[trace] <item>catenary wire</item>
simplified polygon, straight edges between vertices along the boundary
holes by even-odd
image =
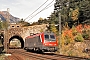
[[[47,0],[40,6],[33,12],[26,18],[23,20],[26,20],[28,18],[38,10],[49,1]]]
[[[41,12],[49,8],[55,4],[53,4],[43,10],[40,11],[29,19],[28,21],[35,17],[37,15]]]
[[[37,15],[41,12],[51,7],[51,6],[55,4],[50,5],[54,0],[50,2],[47,6],[35,14],[35,15],[31,16],[31,18],[28,21],[35,17]],[[49,5],[50,5],[50,6]]]

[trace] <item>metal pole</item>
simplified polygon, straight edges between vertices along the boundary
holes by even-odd
[[[4,31],[4,37],[5,35],[4,39],[5,51],[7,54],[7,37],[6,33],[7,35],[7,30]]]
[[[59,35],[62,35],[61,34],[61,13],[60,12],[58,13],[59,17]],[[62,36],[60,36],[60,37],[61,37]]]
[[[9,27],[9,21],[10,23],[9,18],[10,18],[9,13],[9,8],[7,8],[7,23]]]
[[[61,14],[60,9],[58,14],[59,18],[58,17],[59,21],[59,43],[60,55],[61,53]]]
[[[58,16],[59,22],[59,43],[60,55],[61,53],[61,7],[62,7],[61,3],[62,5],[61,0],[59,0],[59,6],[60,4],[59,9],[58,13],[59,12],[58,14],[59,18]]]
[[[8,50],[8,45],[7,47],[8,43],[8,33],[9,21],[9,8],[7,8],[7,26],[5,30],[5,50],[7,54]]]

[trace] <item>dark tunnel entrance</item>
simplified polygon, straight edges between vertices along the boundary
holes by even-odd
[[[9,48],[23,48],[24,46],[24,42],[22,37],[17,35],[13,36],[9,39]]]

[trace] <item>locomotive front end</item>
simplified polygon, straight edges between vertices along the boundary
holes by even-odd
[[[54,52],[58,50],[57,46],[58,46],[57,40],[55,35],[53,35],[55,34],[51,32],[49,33],[44,33],[44,39],[43,43],[44,47],[44,50],[51,52]]]

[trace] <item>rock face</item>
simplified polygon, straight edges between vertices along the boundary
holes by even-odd
[[[19,21],[20,21],[20,19],[11,15],[11,14],[6,11],[0,11],[0,20],[2,21],[6,21],[8,17],[10,21],[10,23],[15,23]]]

